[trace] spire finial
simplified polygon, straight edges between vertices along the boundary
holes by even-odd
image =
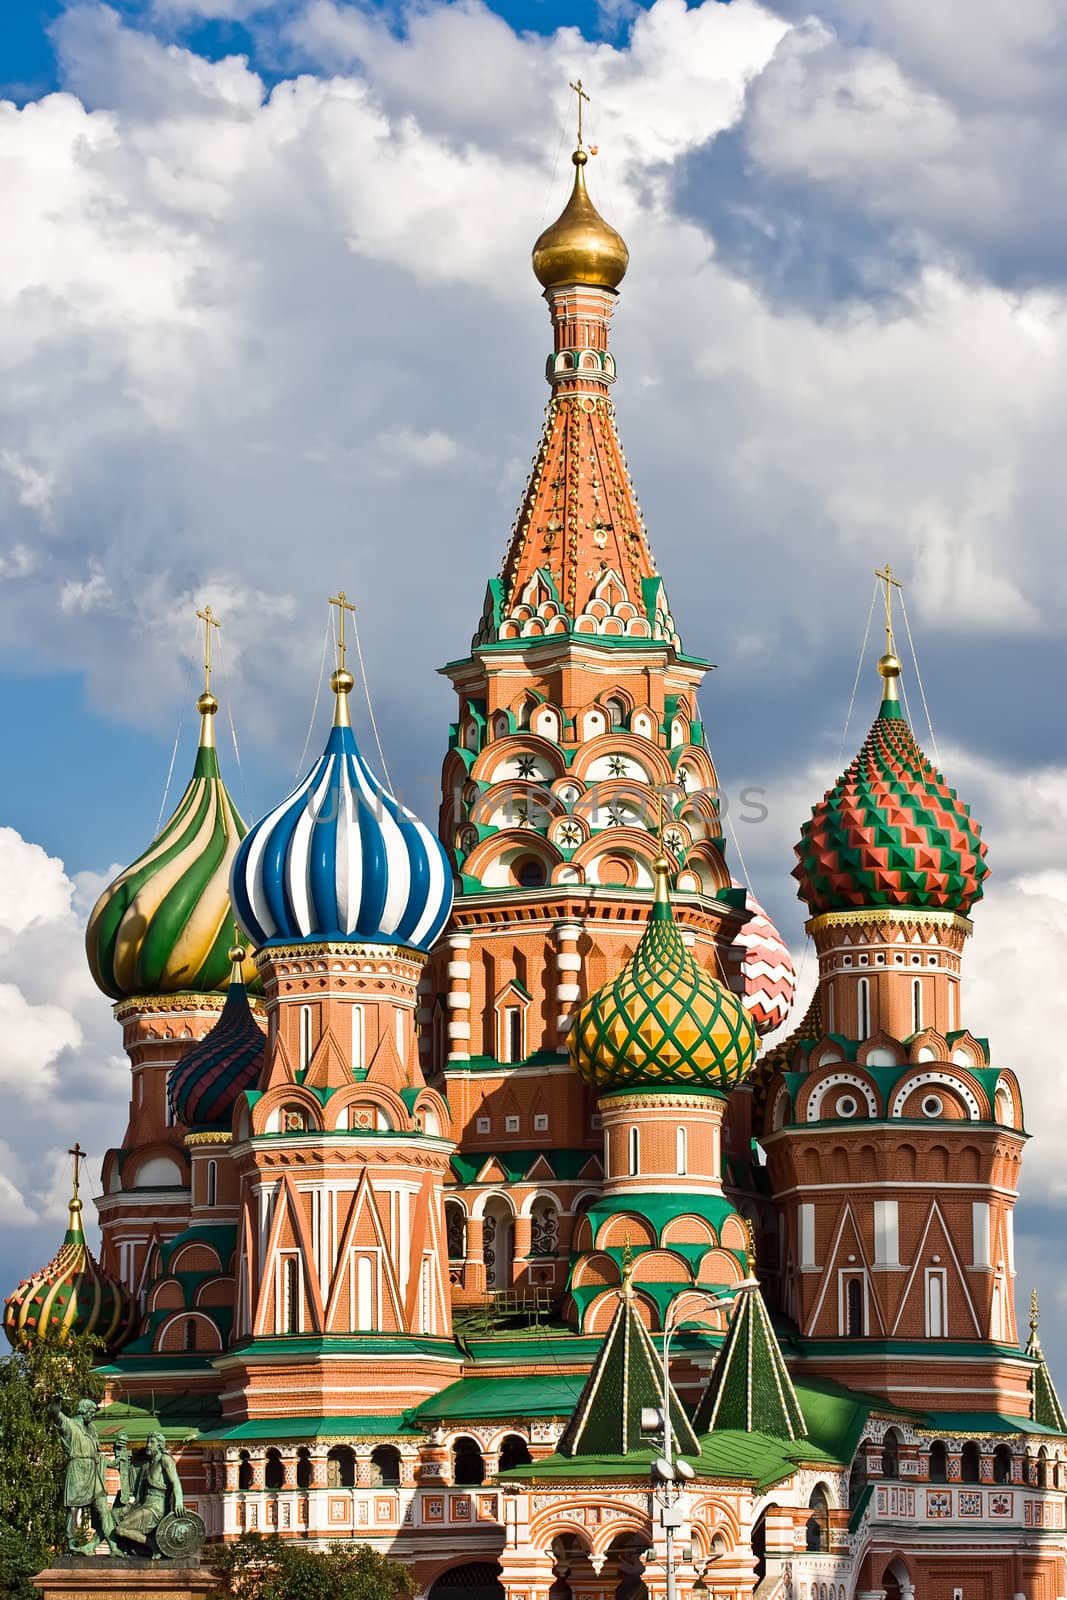
[[[621,1266],[621,1292],[625,1298],[632,1298],[633,1291],[632,1284],[634,1269],[634,1256],[630,1241],[629,1233],[627,1232],[624,1237]]]
[[[577,148],[580,152],[583,148],[583,102],[589,102],[590,97],[583,87],[582,80],[579,78],[569,83],[570,89],[575,92],[577,99]]]
[[[86,1153],[77,1140],[75,1146],[69,1149],[67,1153],[73,1157],[73,1193],[74,1199],[80,1201],[80,1164],[86,1157]]]
[[[213,718],[218,709],[218,702],[211,689],[212,659],[212,629],[220,629],[221,625],[209,603],[197,610],[196,616],[204,624],[204,688],[196,704],[202,718],[200,745],[203,749],[214,747]]]
[[[68,1225],[68,1242],[72,1237],[80,1238],[82,1234],[82,1225],[81,1220],[83,1207],[80,1197],[80,1167],[87,1154],[77,1140],[74,1146],[67,1151],[73,1158],[73,1176],[72,1195],[68,1205],[69,1218]]]
[[[348,598],[345,591],[341,588],[335,596],[329,598],[329,605],[337,607],[339,616],[337,638],[337,667],[331,678],[331,687],[336,697],[334,727],[351,725],[347,698],[354,685],[354,678],[345,666],[346,650],[346,612],[355,615],[355,606]]]
[[[898,700],[896,682],[900,675],[901,665],[895,652],[892,611],[892,590],[903,588],[900,582],[894,575],[888,560],[882,570],[875,569],[875,577],[884,585],[886,651],[878,663],[878,671],[884,682],[883,703]]]
[[[1030,1301],[1030,1306],[1029,1323],[1031,1335],[1037,1335],[1039,1324],[1039,1295],[1036,1287],[1031,1290]]]

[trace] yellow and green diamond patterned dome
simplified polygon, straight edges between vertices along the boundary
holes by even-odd
[[[247,829],[222,780],[213,736],[214,698],[207,690],[197,703],[203,722],[193,775],[175,811],[148,849],[107,887],[94,908],[86,930],[86,951],[94,981],[114,1000],[180,992],[207,993],[225,989],[232,970],[228,952],[234,938],[234,919],[228,890],[231,862]],[[246,965],[245,982],[254,981],[254,966]]]
[[[569,1055],[581,1078],[600,1092],[673,1088],[725,1094],[746,1076],[755,1060],[759,1036],[740,999],[700,967],[686,948],[672,911],[667,887],[668,863],[662,858],[655,864],[657,887],[651,917],[631,962],[581,1006],[569,1036]]]

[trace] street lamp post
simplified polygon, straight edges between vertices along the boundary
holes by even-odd
[[[652,1495],[660,1508],[660,1522],[665,1538],[666,1600],[677,1600],[677,1580],[674,1541],[676,1532],[683,1520],[678,1504],[682,1490],[680,1484],[691,1482],[695,1475],[688,1463],[674,1458],[673,1432],[670,1420],[670,1387],[669,1366],[671,1338],[690,1317],[671,1317],[681,1301],[675,1300],[670,1305],[664,1320],[662,1343],[661,1408],[657,1416],[656,1408],[643,1408],[641,1422],[642,1432],[662,1434],[662,1454],[651,1466]],[[697,1291],[706,1311],[734,1303],[733,1296],[714,1295]],[[747,1279],[740,1289],[751,1287]]]

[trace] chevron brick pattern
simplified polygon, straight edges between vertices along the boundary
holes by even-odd
[[[799,882],[799,896],[814,914],[856,907],[900,906],[951,910],[964,915],[983,892],[983,881],[988,872],[985,843],[970,811],[925,756],[895,703],[884,704],[858,755],[803,826],[793,875]]]
[[[732,942],[742,952],[741,969],[743,984],[742,1002],[761,1036],[778,1028],[786,1021],[794,999],[796,981],[795,968],[788,949],[775,926],[750,890],[746,890],[750,917]],[[734,887],[741,887],[735,879]]]

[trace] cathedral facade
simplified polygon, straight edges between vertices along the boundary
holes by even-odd
[[[616,432],[609,327],[629,257],[588,196],[580,141],[570,201],[532,253],[553,329],[546,422],[499,576],[490,581],[471,645],[444,669],[456,692],[436,832],[395,800],[352,734],[342,593],[332,727],[323,753],[293,792],[247,829],[220,774],[208,675],[194,773],[171,821],[98,901],[86,934],[91,971],[114,1005],[131,1069],[128,1125],[102,1167],[100,1263],[87,1250],[77,1195],[60,1254],[5,1303],[10,1338],[95,1331],[109,1348],[102,1437],[164,1430],[213,1540],[253,1530],[311,1542],[358,1539],[411,1563],[426,1600],[1062,1600],[1067,1593],[1067,1423],[1041,1350],[1035,1305],[1025,1345],[1016,1326],[1013,1214],[1026,1135],[1020,1084],[960,1008],[961,966],[987,867],[980,826],[920,748],[901,709],[886,569],[887,640],[870,731],[857,757],[801,824],[795,873],[819,967],[815,996],[789,1027],[796,978],[786,945],[727,859],[713,758],[696,696],[710,664],[683,647]]]

